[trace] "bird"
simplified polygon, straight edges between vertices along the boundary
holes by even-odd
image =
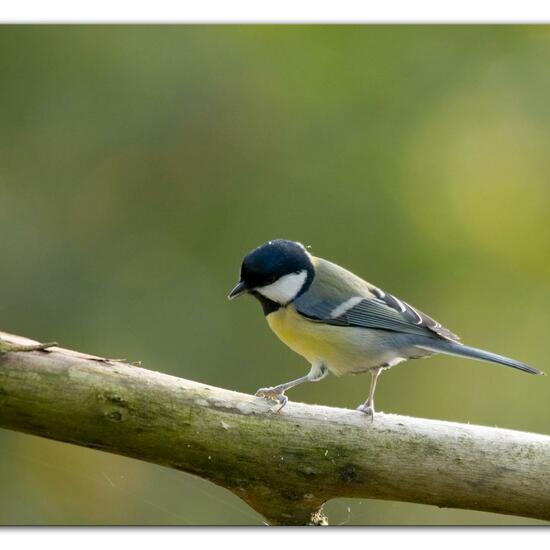
[[[227,297],[231,300],[248,293],[260,302],[269,327],[284,344],[307,360],[311,366],[308,375],[271,387],[260,388],[254,395],[278,402],[280,411],[288,402],[286,391],[302,383],[320,381],[330,373],[336,375],[370,373],[371,379],[367,400],[357,408],[373,421],[375,412],[374,396],[378,378],[381,372],[407,360],[444,354],[500,364],[531,374],[540,375],[545,373],[520,361],[462,344],[458,336],[415,307],[359,277],[341,266],[311,254],[303,244],[292,240],[277,239],[266,242],[248,253],[242,261],[239,280]]]

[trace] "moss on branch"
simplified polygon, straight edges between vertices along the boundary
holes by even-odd
[[[273,524],[325,523],[321,511],[324,502],[335,497],[375,498],[471,509],[550,520],[550,436],[438,421],[379,414],[373,424],[356,411],[291,403],[279,414],[271,414],[271,405],[263,399],[155,372],[118,362],[57,348],[50,351],[0,353],[0,427],[136,458],[198,475],[232,491]],[[35,345],[32,341],[0,333],[0,338],[15,345]]]

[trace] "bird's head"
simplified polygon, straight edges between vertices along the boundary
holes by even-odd
[[[313,278],[314,270],[311,256],[301,243],[282,239],[276,239],[263,244],[246,255],[242,263],[239,281],[227,298],[232,299],[245,293],[249,293],[265,298],[279,305],[286,305],[307,289]]]

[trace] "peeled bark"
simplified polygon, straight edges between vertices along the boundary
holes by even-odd
[[[56,347],[46,351],[0,353],[0,427],[136,458],[198,475],[233,491],[272,524],[294,525],[325,522],[321,510],[324,502],[337,496],[394,500],[492,512],[550,520],[550,436],[378,413],[372,425],[365,415],[355,411],[290,402],[279,414],[272,413],[272,405],[263,399],[143,369],[123,362],[86,355]],[[34,342],[0,332],[3,341],[24,344]]]

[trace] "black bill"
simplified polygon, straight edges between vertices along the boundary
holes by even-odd
[[[236,285],[231,291],[228,296],[228,299],[233,299],[243,294],[248,290],[245,283],[243,281],[239,281]]]

